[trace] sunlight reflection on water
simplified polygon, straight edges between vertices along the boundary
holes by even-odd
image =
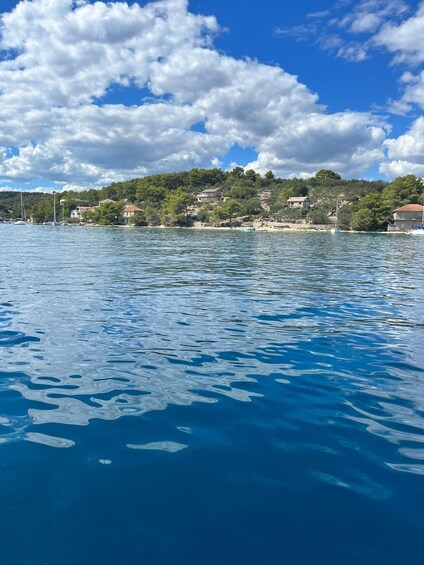
[[[423,339],[424,299],[420,274],[403,260],[414,245],[414,265],[424,261],[423,242],[408,239],[345,235],[336,240],[325,234],[208,233],[173,230],[81,230],[32,227],[18,234],[12,226],[0,226],[5,244],[1,250],[0,352],[2,361],[0,392],[0,443],[25,439],[54,447],[79,447],[72,426],[87,427],[94,421],[115,421],[127,416],[139,418],[154,411],[165,411],[171,406],[188,406],[233,401],[254,403],[259,400],[277,402],[285,427],[333,422],[331,445],[317,444],[318,448],[340,453],[347,449],[360,449],[363,433],[373,434],[394,448],[379,455],[363,452],[363,456],[382,459],[382,464],[399,471],[423,474],[423,358],[420,345]],[[188,446],[171,440],[138,443],[122,436],[122,443],[132,449],[177,452]],[[358,489],[373,489],[362,476],[336,479],[324,471],[312,471],[317,480],[353,485]],[[7,276],[11,257],[18,255],[13,277]],[[345,430],[357,434],[347,442]],[[179,426],[179,430],[190,434],[190,427]]]

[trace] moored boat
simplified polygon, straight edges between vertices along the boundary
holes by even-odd
[[[422,216],[421,225],[416,228],[412,229],[409,233],[412,235],[417,236],[423,236],[424,234],[424,205],[422,211]]]
[[[20,195],[21,197],[21,219],[14,222],[12,223],[15,225],[27,225],[25,210],[24,206],[23,195],[22,190]]]

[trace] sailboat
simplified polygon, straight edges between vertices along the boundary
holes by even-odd
[[[21,190],[21,220],[18,220],[14,222],[14,225],[25,225],[27,224],[25,212],[23,197],[23,194]]]
[[[56,212],[56,193],[57,192],[53,191],[53,220],[50,224],[54,226],[57,225]]]
[[[332,229],[331,227],[330,233],[334,235],[335,234],[337,234],[341,232],[340,228],[338,226],[338,218],[339,202],[339,198],[337,198],[336,203],[336,211],[334,227]]]
[[[411,235],[418,236],[424,236],[424,207],[423,205],[422,217],[421,221],[421,225],[417,228],[413,229],[409,232]]]

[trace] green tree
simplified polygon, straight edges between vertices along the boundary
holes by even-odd
[[[49,222],[53,221],[53,196],[50,195],[45,198],[34,205],[31,211],[31,216],[34,223],[40,224],[45,222]]]
[[[382,199],[381,195],[375,193],[371,193],[360,200],[357,210],[352,214],[351,227],[352,229],[360,231],[376,231],[386,229],[390,212],[390,206]]]
[[[203,204],[205,205],[201,206],[197,213],[197,220],[201,222],[209,222],[211,218],[214,208],[214,206],[210,204]]]
[[[148,225],[157,226],[159,226],[161,222],[161,209],[156,206],[149,204],[145,206],[144,213]]]
[[[316,225],[323,225],[329,223],[328,213],[329,213],[327,206],[317,205],[310,208],[308,212],[307,217],[310,223]]]
[[[245,174],[245,179],[253,183],[255,183],[260,177],[253,169],[249,169]]]
[[[239,180],[243,178],[244,176],[244,170],[242,167],[236,166],[229,174],[229,179],[232,180]]]
[[[191,187],[196,188],[200,188],[206,186],[210,186],[221,183],[225,180],[225,174],[219,169],[215,168],[213,169],[192,169],[188,174],[188,180]]]
[[[93,220],[96,223],[100,225],[120,225],[122,218],[123,202],[110,202],[101,205],[92,212],[86,214],[86,217]]]
[[[152,185],[141,185],[137,188],[136,197],[139,202],[154,206],[160,206],[166,198],[167,194],[167,190],[163,187]]]
[[[188,221],[187,209],[194,201],[194,197],[182,189],[178,189],[168,194],[163,206],[161,216],[162,223],[166,225],[187,225]]]
[[[397,178],[383,190],[382,197],[386,205],[392,210],[399,206],[405,205],[409,203],[423,203],[423,185],[421,179],[411,174],[403,177],[399,177]]]
[[[257,197],[258,192],[256,188],[242,183],[238,181],[231,189],[229,193],[230,198],[237,200],[242,200],[249,199]]]
[[[246,199],[241,202],[242,210],[243,215],[255,216],[261,214],[262,210],[262,207],[261,202],[259,198],[248,198],[250,199]]]
[[[2,203],[0,203],[0,218],[8,218],[10,217],[10,213],[8,208],[6,204]]]
[[[341,180],[341,176],[337,173],[331,170],[320,169],[317,173],[316,172],[315,179],[320,180],[329,180],[327,179],[334,180]]]
[[[306,210],[295,208],[287,208],[287,207],[280,210],[280,211],[272,215],[278,220],[282,220],[292,222],[303,219],[306,212]]]
[[[219,220],[231,220],[236,217],[242,214],[242,205],[237,201],[233,199],[229,199],[218,206],[214,209],[213,215]]]
[[[374,215],[372,211],[366,208],[362,208],[354,212],[352,216],[351,225],[351,229],[359,231],[370,231],[374,229],[376,224]]]

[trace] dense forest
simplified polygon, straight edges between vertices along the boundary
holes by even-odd
[[[260,220],[289,223],[329,224],[334,216],[337,198],[339,202],[339,226],[364,231],[385,230],[395,207],[410,203],[423,203],[423,187],[421,179],[413,175],[397,178],[393,182],[358,180],[343,180],[338,173],[328,170],[321,170],[314,177],[307,179],[284,179],[275,177],[271,170],[263,176],[254,171],[236,167],[230,173],[217,169],[195,169],[185,172],[154,175],[111,184],[99,190],[91,189],[80,192],[67,191],[56,195],[57,218],[69,221],[71,211],[78,206],[101,206],[84,214],[83,220],[103,224],[118,224],[123,205],[134,204],[143,210],[130,220],[139,225],[152,225],[183,226],[190,225],[195,221],[218,226],[240,221]],[[27,216],[31,216],[35,224],[53,220],[53,194],[25,193],[24,197]],[[0,218],[5,220],[20,217],[20,194],[16,192],[2,192],[0,196]],[[202,204],[197,201],[198,194],[209,188],[219,188],[221,197],[218,202]],[[298,209],[287,207],[288,198],[307,196],[312,205],[307,209]]]

